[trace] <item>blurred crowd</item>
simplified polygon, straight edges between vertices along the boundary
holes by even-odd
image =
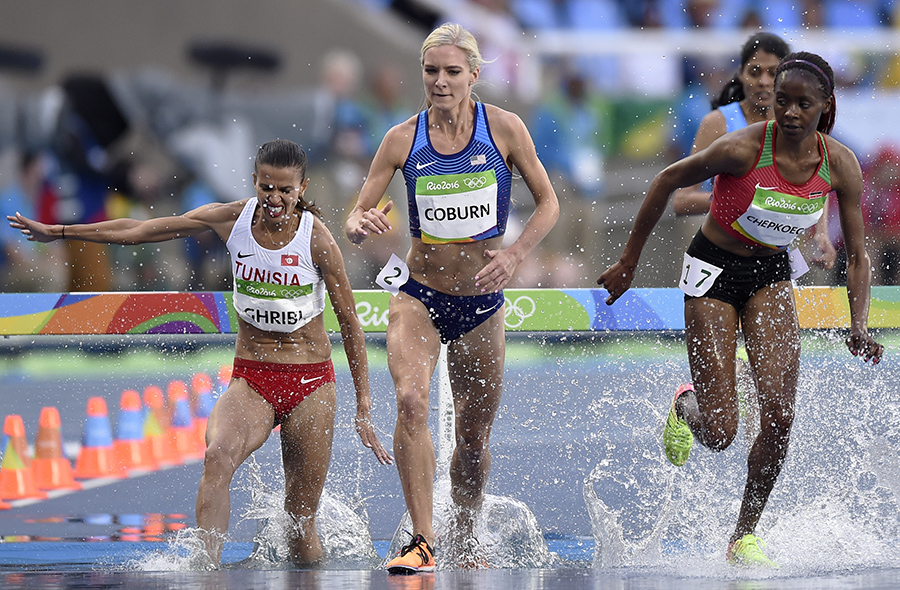
[[[340,49],[318,56],[318,78],[307,87],[273,93],[256,86],[237,88],[226,81],[236,69],[251,67],[260,70],[259,86],[265,86],[266,76],[278,76],[278,56],[256,48],[222,45],[193,47],[191,58],[211,72],[210,80],[183,80],[156,69],[98,75],[74,72],[40,93],[20,94],[2,82],[9,69],[22,67],[21,56],[0,56],[0,202],[6,215],[17,211],[49,223],[74,223],[182,212],[209,202],[251,197],[252,159],[259,144],[279,136],[300,143],[310,155],[310,195],[327,213],[326,222],[343,249],[354,289],[374,288],[374,277],[392,252],[403,255],[407,247],[404,186],[396,180],[385,197],[395,200],[393,234],[358,248],[343,239],[343,216],[359,189],[375,151],[387,129],[423,108],[400,92],[420,80],[404,80],[396,63],[365,69],[358,55]],[[492,61],[484,67],[482,99],[514,97],[561,199],[561,221],[534,257],[521,267],[513,287],[592,287],[597,271],[586,256],[607,224],[607,203],[623,189],[608,182],[609,171],[622,163],[660,167],[688,153],[701,117],[711,109],[709,100],[735,71],[734,57],[640,56],[640,64],[620,57],[553,57],[529,69],[512,40],[540,30],[715,29],[735,30],[735,55],[750,30],[827,27],[870,29],[892,27],[899,23],[896,0],[799,0],[794,4],[749,0],[425,0],[356,0],[368,10],[409,13],[414,5],[425,27],[452,19],[471,29],[482,43],[482,53]],[[5,225],[0,232],[0,287],[3,291],[222,290],[230,286],[229,261],[224,246],[212,235],[154,246],[112,247],[67,241],[44,245],[28,243]],[[900,284],[900,146],[885,144],[864,161],[866,221],[876,284]],[[842,87],[892,88],[900,84],[900,64],[894,56],[829,55]],[[509,223],[510,238],[531,212],[523,209]],[[843,284],[840,265],[826,278],[830,284]],[[832,240],[840,250],[840,227],[832,222]],[[624,195],[638,207],[643,194]]]

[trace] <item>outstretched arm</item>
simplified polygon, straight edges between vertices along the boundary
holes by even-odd
[[[345,269],[343,259],[339,249],[331,234],[320,220],[315,219],[311,248],[313,261],[322,272],[332,305],[340,327],[345,353],[348,360],[357,398],[356,429],[364,446],[371,449],[381,464],[393,464],[393,457],[387,452],[378,439],[371,417],[371,403],[366,346],[363,331],[356,312],[355,302]]]
[[[205,205],[182,215],[156,218],[141,221],[127,218],[116,219],[94,223],[65,225],[59,224],[47,225],[25,217],[19,213],[7,216],[10,226],[21,231],[29,241],[50,242],[60,239],[66,239],[109,244],[132,245],[165,241],[190,236],[212,229],[225,240],[245,201],[233,203]]]
[[[683,185],[689,171],[688,166],[684,164],[687,160],[682,160],[658,173],[651,183],[644,200],[635,219],[634,225],[619,260],[602,273],[597,280],[597,284],[607,289],[609,296],[606,301],[607,305],[611,305],[630,288],[639,259],[646,241],[667,207],[670,194],[677,188]]]
[[[636,217],[635,222],[620,259],[598,277],[597,283],[608,290],[609,296],[606,302],[609,306],[629,289],[644,245],[664,212],[671,194],[676,189],[697,184],[717,174],[728,173],[739,176],[745,174],[754,161],[762,130],[758,123],[749,127],[721,137],[708,147],[669,166],[656,175],[650,185]]]

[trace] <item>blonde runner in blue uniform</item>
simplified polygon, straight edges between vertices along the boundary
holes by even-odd
[[[411,246],[404,263],[410,279],[391,300],[387,333],[388,361],[397,394],[398,416],[393,444],[404,497],[413,524],[412,541],[387,566],[391,573],[412,573],[434,570],[433,489],[436,456],[428,425],[430,381],[439,359],[441,342],[448,344],[448,367],[455,408],[456,446],[450,464],[451,496],[458,515],[449,532],[451,539],[441,539],[443,565],[467,567],[483,565],[473,530],[475,514],[482,502],[490,466],[489,435],[501,398],[505,351],[503,291],[519,264],[555,225],[559,210],[556,196],[528,131],[518,115],[471,99],[483,62],[473,35],[458,25],[446,23],[431,33],[422,45],[421,60],[427,109],[390,130],[382,142],[344,229],[354,244],[391,230],[387,215],[394,203],[377,208],[396,170],[403,171],[409,198]],[[535,209],[516,241],[504,249],[501,244],[509,211],[511,168],[517,168],[535,201]]]
[[[338,320],[357,396],[356,428],[365,446],[371,448],[382,465],[394,461],[379,442],[371,422],[367,358],[364,339],[342,257],[334,239],[320,219],[319,209],[303,198],[308,184],[306,155],[297,144],[283,139],[264,144],[257,153],[253,176],[256,197],[230,203],[206,205],[181,215],[144,220],[122,219],[79,225],[45,225],[16,214],[7,219],[31,241],[48,242],[60,239],[128,245],[166,241],[213,230],[227,245],[233,260],[235,308],[239,316],[234,377],[209,416],[204,466],[197,498],[197,522],[207,549],[197,565],[202,568],[217,568],[230,515],[229,485],[237,468],[266,441],[275,424],[279,424],[286,489],[285,510],[296,521],[289,542],[291,560],[301,565],[320,561],[324,554],[315,526],[315,517],[330,460],[336,401],[330,342],[322,316],[326,290]]]

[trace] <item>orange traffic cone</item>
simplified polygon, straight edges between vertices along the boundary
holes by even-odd
[[[183,381],[175,380],[169,383],[167,391],[169,406],[172,410],[172,420],[170,432],[177,455],[183,459],[191,459],[200,458],[204,455],[198,453],[196,441],[194,421],[190,406],[187,387]]]
[[[4,433],[8,438],[0,470],[0,500],[14,500],[30,498],[36,498],[43,499],[47,497],[46,493],[39,490],[35,483],[32,469],[26,465],[24,458],[17,449],[23,446],[27,450],[27,443],[23,421],[20,415],[7,415],[4,424]]]
[[[30,469],[32,464],[32,458],[28,450],[28,445],[23,425],[21,430],[17,427],[22,417],[14,415],[8,415],[4,421],[3,434],[3,444],[12,443],[15,450],[21,460],[26,467]]]
[[[87,409],[87,415],[82,446],[75,464],[74,476],[79,479],[86,479],[112,477],[121,477],[120,473],[114,468],[112,435],[105,398],[99,397],[92,397],[88,400]]]
[[[180,465],[183,461],[175,451],[174,442],[169,432],[170,422],[162,391],[158,386],[147,386],[144,391],[144,403],[147,408],[144,424],[144,433],[153,461],[160,466],[173,465]]]
[[[48,406],[41,409],[32,465],[36,486],[43,490],[60,489],[82,489],[82,484],[74,480],[72,463],[63,455],[60,416],[56,407]]]
[[[152,471],[158,469],[158,464],[154,461],[147,441],[144,434],[144,423],[142,403],[138,392],[134,390],[127,390],[122,393],[120,400],[120,408],[116,428],[116,437],[113,444],[115,469],[123,475],[132,470],[147,470]]]

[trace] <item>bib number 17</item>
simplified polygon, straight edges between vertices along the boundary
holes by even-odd
[[[723,269],[715,266],[707,262],[700,260],[685,253],[681,278],[679,281],[679,287],[685,294],[695,297],[699,297],[705,294],[711,287]]]

